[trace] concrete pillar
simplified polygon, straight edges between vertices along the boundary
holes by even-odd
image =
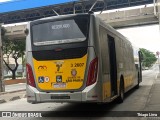
[[[3,80],[3,71],[2,66],[3,68],[3,63],[2,56],[3,58],[2,53],[2,48],[1,50],[2,46],[1,33],[1,23],[0,25],[0,92],[4,92],[5,90],[5,88]]]
[[[158,17],[159,25],[159,31],[160,29],[160,0],[154,0],[154,14]],[[158,54],[158,58],[159,70],[159,74],[160,72],[160,67],[159,56]]]

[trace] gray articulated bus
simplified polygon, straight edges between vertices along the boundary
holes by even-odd
[[[26,48],[26,55],[27,87],[27,101],[31,103],[50,102],[92,102],[101,103],[110,102],[116,99],[120,102],[123,102],[124,94],[126,92],[134,87],[138,87],[140,82],[142,81],[141,68],[141,53],[137,50],[134,51],[131,43],[122,35],[109,25],[104,22],[94,14],[74,14],[72,15],[64,15],[45,18],[33,21],[28,23],[27,27]]]

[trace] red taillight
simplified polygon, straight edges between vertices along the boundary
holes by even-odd
[[[35,83],[32,69],[30,65],[30,64],[27,63],[26,66],[26,72],[27,84],[32,85],[30,86],[36,87]]]
[[[98,59],[96,56],[96,58],[92,60],[90,64],[88,73],[87,86],[94,84],[96,82],[98,67]]]

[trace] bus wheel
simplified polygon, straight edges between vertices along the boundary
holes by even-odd
[[[119,96],[117,100],[118,100],[118,103],[123,103],[124,97],[124,85],[122,81],[120,83]]]
[[[135,87],[137,90],[139,87],[139,72],[138,74],[138,83]]]
[[[36,102],[31,102],[31,104],[36,104]]]

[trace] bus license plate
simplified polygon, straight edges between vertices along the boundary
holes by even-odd
[[[51,99],[70,99],[70,96],[51,96]]]
[[[66,83],[57,83],[52,85],[54,86],[52,87],[57,88],[66,88]]]

